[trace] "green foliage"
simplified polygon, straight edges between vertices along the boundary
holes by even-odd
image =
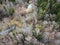
[[[35,28],[37,28],[41,31],[42,31],[44,27],[42,27],[44,26],[40,24]]]
[[[9,10],[10,15],[12,15],[14,11],[15,10],[11,7],[7,10]]]
[[[2,0],[0,0],[0,5],[2,2]]]
[[[37,3],[38,7],[41,6],[41,5],[43,2],[47,2],[47,0],[38,0]]]
[[[50,10],[51,8],[50,12],[54,14],[55,13],[57,13],[57,9],[58,10],[60,5],[58,4],[57,4],[56,0],[50,0]],[[38,0],[38,2],[37,3],[39,8],[43,8],[42,9],[47,11],[48,9],[48,0]]]
[[[52,16],[50,16],[50,17],[52,21],[54,20],[54,21],[58,21],[59,22],[60,21],[60,18],[59,18],[60,17],[60,3],[57,3],[57,0],[50,0],[49,4],[50,3],[50,6],[49,7],[50,7],[50,11],[48,11],[49,10],[49,8],[48,8],[48,0],[38,0],[37,5],[38,6],[38,19],[41,19],[44,20],[44,17],[45,19],[49,18],[49,16],[47,18],[45,18],[46,16],[45,15],[49,12],[50,12],[50,14],[52,14]],[[57,17],[54,17],[54,15],[53,14],[55,14],[55,16],[57,16]],[[50,15],[48,14],[48,15]],[[56,19],[57,18],[57,19]]]
[[[60,22],[60,12],[58,12],[57,17],[57,22]]]
[[[34,30],[32,33],[32,36],[36,37],[36,34]]]
[[[42,19],[43,21],[44,18],[44,14],[47,13],[48,7],[48,6],[47,2],[48,4],[47,0],[38,0],[37,4],[38,6],[38,19],[41,20]]]
[[[40,35],[39,33],[37,37],[36,37],[38,41],[41,41],[43,38],[43,34],[41,32]]]
[[[8,0],[11,2],[15,2],[15,0]]]
[[[44,10],[41,8],[39,8],[38,13],[39,15],[44,13]]]
[[[38,19],[40,20],[44,18],[44,13],[47,11],[42,9],[43,8],[39,8],[38,11]]]
[[[32,41],[30,44],[30,45],[34,45]]]
[[[4,11],[6,12],[2,11],[4,10],[0,11],[1,18],[12,16],[14,12],[14,10],[11,6],[8,10],[10,12]]]
[[[51,11],[49,11],[53,14],[57,14],[60,10],[60,4],[56,3],[54,3],[51,7]]]
[[[9,15],[8,14],[4,14],[3,18],[4,17],[8,17]]]

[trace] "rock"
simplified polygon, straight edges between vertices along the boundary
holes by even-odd
[[[23,38],[23,35],[22,34],[18,34],[19,38]]]
[[[43,35],[43,41],[44,43],[48,43],[49,41],[49,37],[50,33],[48,32],[44,32]]]
[[[55,40],[55,45],[60,45],[60,40],[58,39]]]
[[[48,28],[44,28],[45,33],[46,32],[49,32],[50,31],[50,27],[46,27]]]
[[[55,35],[55,39],[56,37],[55,42],[56,45],[60,45],[60,32],[57,32]]]
[[[43,21],[43,25],[45,26],[49,23],[47,21]]]
[[[4,39],[4,36],[0,35],[0,41],[1,41],[3,37]]]
[[[57,2],[60,2],[60,0],[57,0]]]
[[[17,44],[13,44],[15,43],[11,41],[7,43],[9,44],[7,45],[15,45]]]
[[[3,23],[7,25],[11,24],[10,23],[10,20],[12,20],[8,17],[7,17],[3,19]]]
[[[34,5],[34,3],[30,3],[27,8],[27,9],[31,9],[32,10],[30,12],[35,11],[33,12],[37,12],[37,6]],[[27,11],[29,12],[29,10]]]
[[[33,12],[32,5],[30,4],[26,10],[27,13]]]
[[[27,39],[25,40],[31,42],[32,37],[30,36],[28,36],[24,39]]]
[[[35,2],[36,4],[37,0],[36,0],[29,0]]]
[[[0,3],[0,11],[3,10],[3,7]]]
[[[11,19],[11,24],[14,25],[18,26],[16,27],[21,27],[22,25],[22,23],[14,19],[12,21]]]
[[[3,25],[2,21],[1,23],[0,21],[0,31],[2,31]]]
[[[51,32],[49,36],[49,42],[54,44],[55,38],[55,32]]]
[[[57,39],[60,39],[60,32],[57,32],[55,35]]]
[[[27,25],[26,29],[25,29],[27,34],[30,35],[32,35],[32,31],[33,27],[30,25],[31,26]]]
[[[29,22],[27,23],[32,22],[32,17],[31,16],[27,16],[26,21]]]
[[[16,0],[16,3],[18,3],[22,4],[26,2],[29,2],[29,0]]]
[[[34,21],[32,22],[36,24],[37,22],[37,6],[36,6],[32,3],[30,4],[29,4],[26,10],[27,14],[28,13],[26,17],[31,17],[31,20]]]
[[[0,42],[0,45],[6,45],[4,43]]]
[[[49,20],[49,15],[47,14],[45,15],[44,16],[44,20]]]
[[[39,41],[35,38],[32,38],[32,39],[31,43],[32,41],[34,45],[39,45]]]
[[[0,33],[2,35],[6,35],[17,27],[13,26],[11,26],[11,27],[1,32]]]
[[[23,35],[21,34],[17,34],[16,37],[17,40],[21,42],[21,39],[23,39]]]
[[[9,33],[10,37],[14,38],[13,32],[11,32]]]
[[[59,25],[54,21],[52,21],[52,24],[55,26]]]
[[[40,29],[36,28],[35,31],[35,32],[37,36],[40,32]]]

